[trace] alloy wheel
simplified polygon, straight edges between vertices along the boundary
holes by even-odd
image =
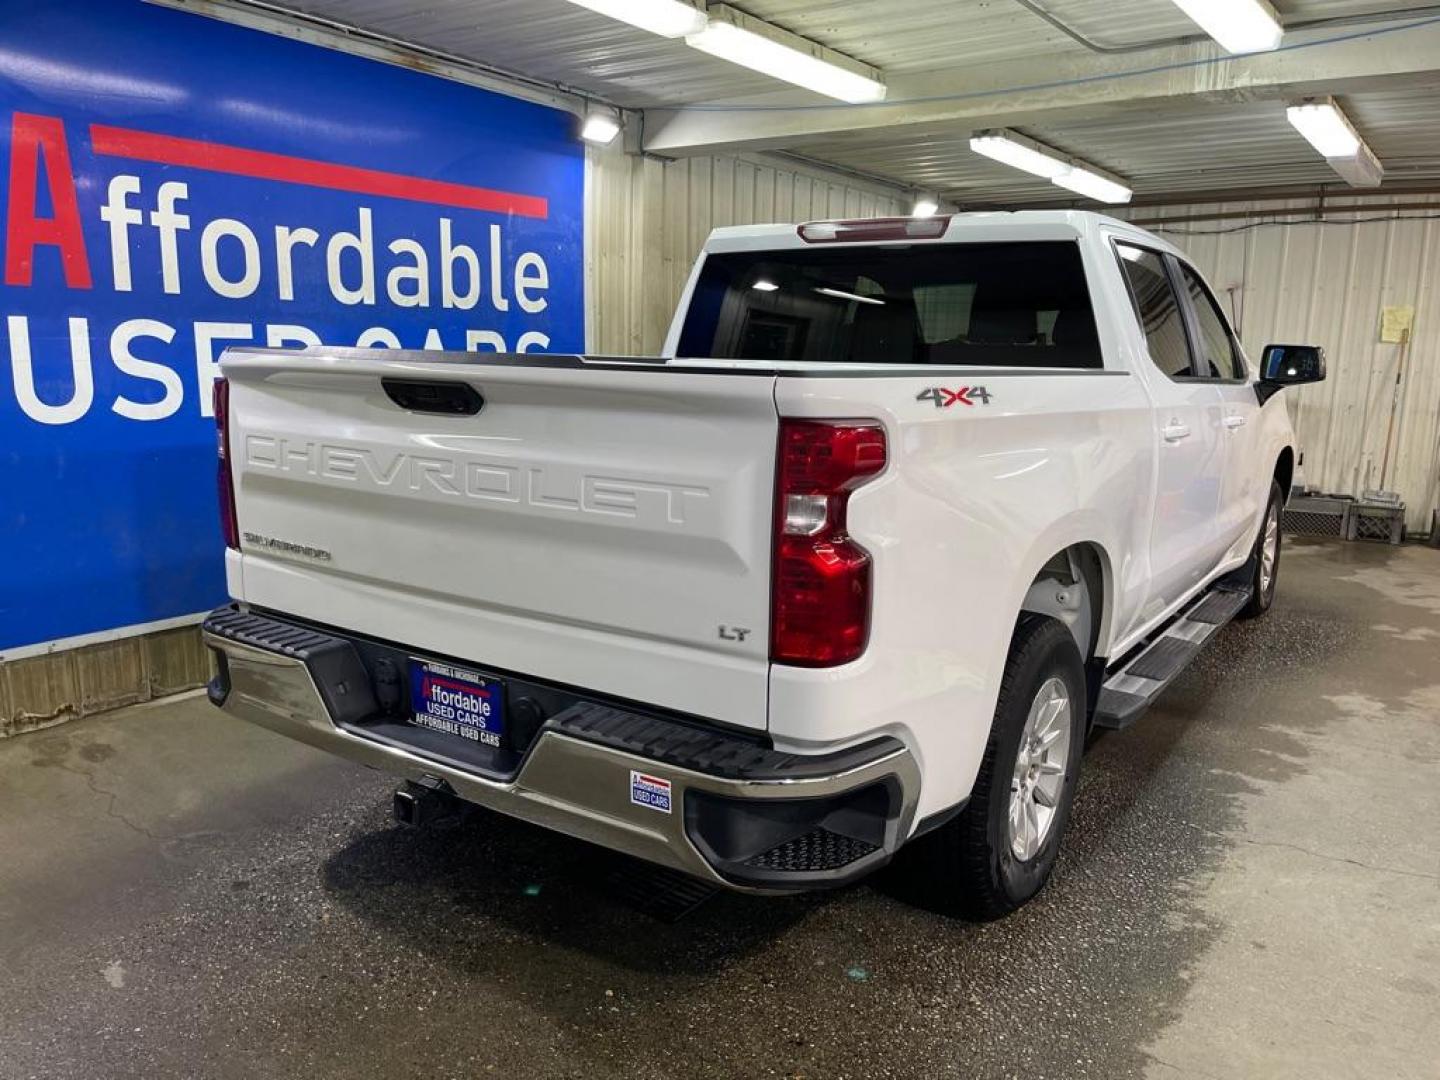
[[[1011,852],[1021,862],[1031,860],[1043,846],[1055,823],[1071,750],[1071,700],[1069,691],[1063,680],[1051,677],[1041,685],[1032,701],[1018,751],[1013,775],[1008,820]]]
[[[1273,504],[1267,512],[1262,542],[1260,568],[1260,593],[1263,595],[1268,593],[1274,578],[1279,545],[1279,526],[1277,509]]]

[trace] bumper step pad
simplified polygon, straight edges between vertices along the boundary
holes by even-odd
[[[1174,679],[1192,662],[1212,636],[1244,608],[1250,597],[1250,590],[1224,579],[1182,613],[1157,637],[1120,669],[1108,676],[1101,690],[1094,714],[1094,725],[1099,728],[1122,729],[1134,723]]]
[[[232,608],[223,608],[211,613],[202,623],[202,631],[253,648],[275,653],[303,662],[308,670],[332,720],[338,724],[358,722],[377,712],[377,704],[370,678],[353,645],[342,638],[261,615]],[[208,691],[212,701],[221,704],[228,689],[213,680]]]
[[[596,703],[579,703],[548,720],[547,727],[584,740],[679,767],[719,777],[754,781],[803,779],[842,773],[866,764],[882,754],[903,749],[903,744],[891,736],[882,736],[858,746],[826,755],[800,755],[774,750],[752,737],[692,726],[677,720],[648,716]]]
[[[223,608],[211,613],[203,622],[202,629],[217,636],[243,644],[302,660],[308,660],[313,655],[340,647],[348,647],[348,643],[337,637],[261,615],[230,608]]]
[[[810,872],[838,870],[878,850],[878,845],[837,833],[822,827],[793,838],[747,860],[746,865],[766,870],[784,872]]]

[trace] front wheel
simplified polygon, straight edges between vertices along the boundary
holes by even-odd
[[[1070,813],[1085,739],[1086,713],[1085,677],[1080,653],[1068,629],[1055,619],[1027,613],[1018,622],[1008,655],[989,741],[969,802],[958,816],[900,851],[896,865],[927,905],[971,918],[994,919],[1014,911],[1040,891],[1050,876]]]
[[[1272,481],[1269,497],[1256,542],[1251,561],[1253,565],[1250,600],[1240,613],[1240,618],[1254,618],[1266,613],[1273,601],[1278,575],[1281,545],[1280,517],[1284,501],[1284,494],[1278,482]]]

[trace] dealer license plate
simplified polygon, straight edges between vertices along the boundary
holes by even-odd
[[[486,678],[472,671],[440,662],[413,660],[409,663],[412,709],[411,722],[420,727],[441,732],[483,745],[499,747],[504,731],[504,683]]]

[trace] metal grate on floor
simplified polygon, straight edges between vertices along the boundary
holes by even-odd
[[[1376,541],[1394,544],[1403,543],[1405,510],[1404,504],[1365,503],[1361,502],[1352,507],[1347,524],[1347,539],[1353,540]]]
[[[1286,510],[1283,515],[1282,523],[1285,531],[1292,534],[1327,537],[1341,537],[1343,533],[1345,517],[1344,513],[1292,510]]]
[[[1352,538],[1358,540],[1371,540],[1392,543],[1399,543],[1397,523],[1398,519],[1390,515],[1371,514],[1360,512],[1355,515],[1352,527]]]

